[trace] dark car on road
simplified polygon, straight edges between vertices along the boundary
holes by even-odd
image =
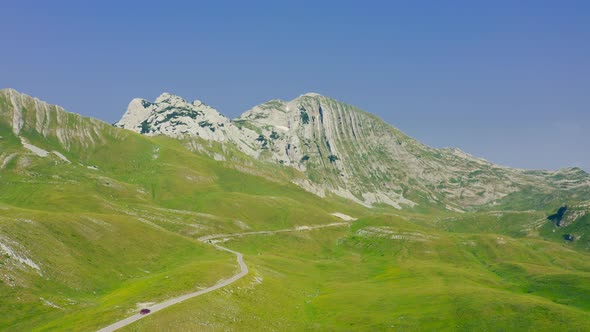
[[[140,312],[141,315],[145,315],[150,313],[152,311],[148,309],[141,309]]]

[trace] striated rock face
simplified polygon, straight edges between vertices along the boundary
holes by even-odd
[[[434,149],[420,143],[387,124],[378,118],[355,107],[314,93],[305,94],[291,101],[273,100],[257,106],[231,121],[212,108],[197,101],[189,103],[179,97],[165,93],[153,103],[140,99],[134,99],[122,119],[114,125],[148,135],[167,135],[173,137],[200,137],[204,139],[234,145],[246,154],[259,159],[295,168],[305,173],[307,180],[298,179],[293,182],[310,191],[321,196],[332,193],[366,205],[385,204],[398,208],[414,206],[418,204],[438,205],[450,210],[461,210],[472,207],[498,204],[516,195],[526,195],[528,191],[549,195],[573,191],[582,198],[590,195],[590,175],[577,168],[565,169],[554,172],[521,170],[502,167],[467,154],[457,149]]]
[[[248,111],[233,121],[238,125],[253,128],[258,132],[262,159],[294,167],[306,173],[311,182],[337,195],[351,199],[366,205],[381,203],[400,208],[404,205],[413,207],[417,203],[406,196],[406,189],[398,181],[392,181],[400,169],[392,166],[389,159],[407,159],[405,151],[397,144],[390,144],[400,139],[407,140],[407,137],[376,118],[349,105],[315,94],[306,94],[288,102],[276,100],[265,103]]]
[[[0,90],[0,122],[11,124],[14,135],[19,136],[26,134],[37,134],[46,139],[55,140],[67,150],[74,149],[85,149],[94,146],[99,142],[105,142],[102,131],[112,129],[102,121],[96,119],[83,117],[76,114],[66,112],[63,108],[45,102],[18,92],[12,89]]]

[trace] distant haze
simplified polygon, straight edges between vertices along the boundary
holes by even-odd
[[[514,167],[554,169],[574,165],[590,171],[590,3],[583,1],[537,1],[517,5],[515,1],[492,1],[485,5],[470,1],[453,2],[451,6],[442,1],[356,2],[279,1],[167,3],[161,6],[145,2],[104,1],[89,3],[74,1],[41,2],[24,0],[0,4],[1,19],[0,88],[10,87],[76,112],[112,123],[120,118],[131,98],[140,97],[152,100],[165,91],[210,104],[228,117],[234,117],[255,105],[271,99],[289,100],[310,91],[333,97],[371,112],[425,144],[437,147],[453,146],[496,163]]]

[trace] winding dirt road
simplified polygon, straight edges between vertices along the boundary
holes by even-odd
[[[194,292],[176,297],[152,306],[148,308],[151,312],[147,315],[142,315],[138,313],[99,330],[97,332],[111,332],[126,326],[156,312],[189,299],[211,292],[229,285],[240,279],[248,274],[249,270],[243,259],[243,254],[224,247],[217,244],[217,243],[226,241],[234,237],[240,237],[249,235],[272,234],[285,232],[304,231],[329,227],[346,226],[350,225],[350,222],[339,222],[329,224],[313,226],[301,226],[291,229],[285,229],[273,231],[258,231],[229,234],[220,234],[205,236],[198,239],[199,241],[213,245],[216,249],[228,252],[235,255],[240,268],[239,272],[228,279],[222,280],[213,286]]]

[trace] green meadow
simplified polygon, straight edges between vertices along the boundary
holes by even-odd
[[[211,293],[167,309],[127,327],[124,331],[211,330],[364,330],[368,331],[383,330],[416,331],[429,330],[469,331],[584,330],[590,329],[590,281],[590,263],[586,254],[565,249],[561,244],[531,239],[520,239],[492,234],[457,234],[421,227],[400,218],[374,216],[361,219],[349,227],[235,238],[225,244],[230,248],[244,253],[252,273],[241,281],[217,293]],[[400,234],[406,234],[406,239],[390,238]]]

